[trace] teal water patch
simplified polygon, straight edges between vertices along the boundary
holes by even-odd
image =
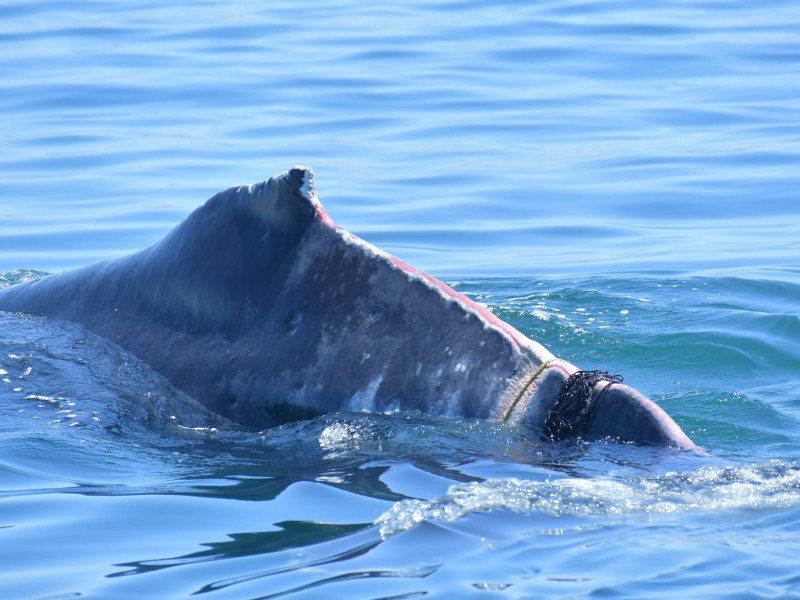
[[[559,355],[582,368],[611,370],[625,377],[625,381],[659,402],[699,443],[730,450],[745,448],[766,460],[774,456],[798,456],[791,442],[798,427],[797,407],[799,382],[796,365],[800,351],[797,341],[798,320],[794,299],[800,292],[800,285],[790,273],[783,279],[756,274],[752,277],[732,277],[725,272],[715,275],[614,276],[552,280],[543,279],[454,282],[456,289],[489,306],[500,316]]]

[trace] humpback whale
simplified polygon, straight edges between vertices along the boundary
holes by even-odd
[[[130,255],[0,289],[0,310],[27,313],[75,322],[123,347],[169,379],[173,385],[224,418],[247,427],[262,429],[335,411],[420,411],[428,414],[500,420],[527,425],[553,440],[574,436],[668,445],[687,450],[696,446],[658,405],[616,378],[597,371],[580,371],[467,297],[335,225],[316,197],[311,169],[296,167],[260,183],[232,188],[216,194],[154,245]]]

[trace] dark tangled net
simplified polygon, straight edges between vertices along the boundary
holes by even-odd
[[[542,435],[554,441],[559,441],[569,438],[585,437],[595,411],[598,404],[613,385],[622,382],[622,376],[611,375],[606,371],[592,370],[594,371],[577,371],[571,375],[553,404],[546,418]],[[594,386],[601,381],[610,382],[593,398]]]

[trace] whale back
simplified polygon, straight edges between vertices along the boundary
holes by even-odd
[[[214,412],[243,425],[260,428],[336,410],[418,410],[434,414],[494,418],[529,371],[553,356],[487,311],[438,282],[335,226],[316,199],[311,170],[296,168],[259,184],[232,188],[214,196],[156,244],[132,255],[0,290],[0,309],[24,311],[77,322],[135,354]]]
[[[26,312],[75,322],[128,350],[170,380],[173,385],[219,415],[245,426],[261,429],[334,411],[421,411],[429,414],[503,420],[532,426],[557,439],[563,435],[605,437],[690,448],[695,446],[660,407],[622,382],[582,372],[448,286],[336,226],[316,198],[311,170],[299,166],[259,184],[235,187],[214,196],[154,245],[132,255],[0,289],[0,310]],[[564,420],[553,415],[574,415]]]

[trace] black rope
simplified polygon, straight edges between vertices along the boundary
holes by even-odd
[[[585,437],[598,404],[613,385],[622,382],[622,376],[612,376],[607,371],[577,371],[570,376],[552,406],[545,420],[543,431],[544,436],[554,441],[560,441],[568,438]],[[610,382],[593,398],[594,386],[601,381]]]

